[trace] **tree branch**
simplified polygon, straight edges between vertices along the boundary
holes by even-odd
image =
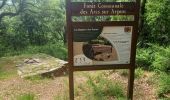
[[[3,0],[1,6],[0,4],[0,9],[2,9],[6,4],[7,0]]]
[[[13,0],[10,1],[12,1],[12,5],[13,5],[16,11],[17,11],[17,8]]]
[[[19,6],[18,11],[16,7],[16,12],[4,12],[0,14],[0,24],[1,22],[3,18],[3,17],[8,16],[12,17],[15,16],[19,15],[19,13],[23,11],[24,7],[24,4],[26,0],[20,0],[19,2]],[[8,1],[6,0],[2,1],[4,2]],[[5,5],[6,5],[6,3],[2,4]]]

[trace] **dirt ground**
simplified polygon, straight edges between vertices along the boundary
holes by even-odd
[[[43,78],[39,79],[35,78],[31,79],[24,79],[18,76],[16,72],[17,68],[15,67],[18,60],[24,60],[25,58],[32,57],[32,55],[24,55],[17,57],[19,56],[8,58],[2,58],[0,59],[0,76],[5,76],[5,78],[0,77],[0,100],[16,100],[16,97],[23,94],[29,94],[27,93],[35,94],[36,98],[36,100],[68,100],[69,95],[68,88],[69,84],[68,79],[68,75],[58,77],[48,78]],[[158,100],[157,96],[156,95],[156,90],[153,82],[153,78],[154,74],[150,72],[144,72],[142,76],[140,78],[136,78],[135,80],[134,91],[134,100]],[[119,81],[123,86],[124,91],[127,91],[127,87],[128,79],[127,75],[122,75],[122,74],[121,70],[116,70],[111,71],[98,71],[82,72],[78,72],[74,73],[75,85],[83,84],[84,87],[86,85],[86,81],[88,80],[87,75],[93,76],[98,75],[105,74],[106,78],[114,82]],[[78,94],[87,94],[85,93],[89,91],[82,91],[82,92]],[[79,99],[79,97],[74,97],[78,100],[86,100],[84,99]],[[5,72],[4,75],[1,72]],[[108,100],[112,100],[114,99],[110,99]]]
[[[27,93],[32,93],[37,95],[38,100],[56,100],[53,98],[57,98],[59,95],[68,97],[68,76],[64,76],[60,77],[57,77],[53,79],[47,79],[35,81],[25,79],[19,78],[21,77],[16,77],[9,79],[4,80],[0,80],[0,98],[1,96],[3,100],[15,100],[15,97],[20,94]],[[150,85],[148,79],[149,81],[150,74],[145,72],[144,75],[144,77],[135,80],[134,95],[134,100],[157,100],[154,87],[151,84]],[[119,80],[124,86],[125,90],[127,90],[127,81],[128,83],[127,77],[120,75],[118,72],[114,72],[108,75],[108,78],[114,81]],[[75,84],[79,84],[86,81],[86,77],[85,77],[79,72],[75,74],[75,76],[77,75],[79,77],[75,77]],[[95,72],[86,72],[86,74],[92,75]],[[106,72],[106,74],[109,73],[110,73],[111,72]]]

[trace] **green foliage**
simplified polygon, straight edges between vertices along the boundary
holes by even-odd
[[[50,80],[50,78],[44,77],[40,75],[34,75],[36,76],[25,77],[24,79],[28,80],[32,82],[39,83],[45,82],[49,80]]]
[[[0,80],[9,79],[9,78],[17,76],[17,73],[15,65],[10,58],[0,58]]]
[[[140,78],[143,76],[144,72],[144,70],[140,67],[139,67],[135,69],[135,78],[139,79]],[[119,72],[122,76],[127,77],[128,77],[129,74],[129,70],[125,69],[121,70]]]
[[[13,49],[11,50],[21,50],[26,48],[27,46],[32,45],[44,45],[50,42],[51,43],[56,43],[60,41],[64,41],[64,34],[65,28],[64,30],[65,22],[65,15],[64,2],[57,0],[42,0],[38,1],[32,0],[20,0],[25,2],[21,5],[16,4],[16,7],[20,6],[24,6],[21,13],[18,15],[14,17],[7,17],[9,16],[4,17],[2,21],[0,19],[0,50],[1,48],[6,51]],[[5,10],[0,9],[3,13],[8,12],[14,12],[13,8],[14,9],[13,5],[9,5],[9,7],[4,7]]]
[[[151,65],[154,60],[154,54],[152,49],[148,48],[138,48],[137,51],[137,57],[136,55],[137,60],[136,60],[138,68],[139,67],[141,67],[145,69],[149,69]]]
[[[63,43],[61,42],[60,42],[56,44],[48,44],[41,46],[29,46],[26,48],[22,50],[9,50],[7,51],[3,54],[0,55],[7,56],[11,56],[23,54],[31,54],[44,53],[52,56],[58,58],[65,60],[67,59],[67,50]]]
[[[137,68],[135,71],[135,78],[141,78],[143,76],[144,72],[145,71],[141,68]]]
[[[166,47],[155,45],[150,46],[152,47],[146,48],[139,48],[137,51],[137,65],[138,67],[142,67],[146,69],[152,70],[158,72],[164,71],[162,72],[168,72],[170,68],[170,47]]]
[[[141,35],[141,38],[143,38],[142,43],[142,44],[145,43],[158,43],[162,45],[169,45],[170,43],[170,22],[169,24],[170,20],[170,0],[147,0],[146,6],[145,10],[146,9],[144,16],[145,21],[144,23],[144,27],[142,31],[143,31]]]
[[[154,53],[156,54],[154,54],[155,56],[154,57],[155,59],[153,63],[152,64],[152,69],[158,72],[160,71],[167,72],[168,72],[169,69],[170,71],[170,47],[166,47],[166,48],[155,46],[154,48],[158,51]]]
[[[16,71],[2,71],[0,68],[0,80],[8,79],[12,77],[16,76]]]
[[[163,98],[167,98],[166,95],[166,94],[170,93],[170,74],[162,73],[161,72],[159,79],[159,84],[158,93],[159,97]]]
[[[65,46],[63,44],[62,46],[62,42],[61,44],[48,44],[44,46],[32,46],[28,47],[28,49],[24,51],[24,53],[28,53],[29,55],[29,53],[33,54],[38,53],[44,53],[52,56],[58,58],[65,60],[66,60],[67,56],[67,50]]]
[[[27,93],[29,94],[22,94],[17,97],[17,100],[35,100],[35,95],[33,94]]]
[[[89,77],[89,81],[88,79],[87,83],[93,91],[94,92],[92,92],[95,99],[97,100],[101,99],[99,100],[105,100],[109,95],[109,97],[118,98],[124,98],[124,94],[122,85],[120,83],[116,82],[113,83],[112,81],[101,77],[102,76],[98,76],[96,77]]]

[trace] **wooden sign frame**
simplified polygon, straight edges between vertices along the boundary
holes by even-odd
[[[74,75],[73,75],[75,71],[83,71],[102,70],[121,69],[128,69],[129,71],[128,90],[127,94],[127,98],[128,100],[132,100],[133,99],[133,95],[134,77],[135,67],[136,51],[136,47],[138,35],[139,27],[138,29],[139,21],[140,4],[140,0],[136,0],[136,2],[99,2],[106,5],[110,4],[111,5],[124,5],[124,7],[119,7],[113,6],[112,9],[120,10],[124,10],[127,12],[123,13],[100,13],[90,14],[88,11],[91,9],[94,9],[100,12],[102,9],[108,11],[112,10],[109,8],[101,8],[97,7],[93,8],[84,8],[87,12],[88,13],[84,13],[80,14],[81,7],[85,5],[83,5],[84,2],[77,2],[71,2],[71,0],[66,0],[66,7],[67,25],[67,29],[68,45],[68,49],[69,75],[69,90],[70,100],[74,100]],[[81,27],[79,26],[88,27],[94,27],[94,26],[98,27],[105,26],[132,26],[133,28],[132,35],[131,46],[130,63],[128,64],[120,64],[104,65],[100,65],[84,66],[80,66],[82,67],[76,66],[75,68],[74,64],[73,55],[74,57],[73,50],[73,28],[76,27]],[[105,15],[133,15],[134,17],[134,21],[114,21],[96,22],[73,22],[72,20],[72,16],[103,16]],[[94,6],[98,6],[96,5],[100,3],[98,2],[93,2]],[[90,2],[85,2],[86,3],[88,4]]]

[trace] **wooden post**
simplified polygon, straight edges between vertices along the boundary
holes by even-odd
[[[128,100],[133,100],[133,92],[134,82],[134,78],[135,70],[136,69],[132,68],[128,70],[130,71],[129,72],[128,85],[128,89],[127,96]]]
[[[136,12],[139,12],[135,15],[134,20],[135,18],[135,24],[133,32],[134,33],[136,34],[133,34],[132,38],[133,40],[132,45],[131,49],[132,47],[132,51],[133,53],[131,55],[131,66],[129,70],[128,86],[128,90],[127,94],[128,100],[133,100],[133,95],[134,83],[135,71],[136,65],[135,67],[136,53],[137,44],[137,40],[139,33],[139,26],[138,28],[139,24],[139,19],[140,5],[141,0],[136,0]]]
[[[71,7],[70,9],[71,5],[71,0],[66,0],[66,13],[67,27],[67,31],[68,45],[68,57],[69,65],[68,63],[69,67],[69,92],[70,100],[74,100],[74,80],[73,77],[74,79],[73,75],[74,73],[73,66],[73,42],[72,27],[72,21],[70,15],[71,17]]]
[[[74,100],[74,75],[73,77],[74,74],[72,70],[70,68],[69,71],[69,92],[70,100]]]

